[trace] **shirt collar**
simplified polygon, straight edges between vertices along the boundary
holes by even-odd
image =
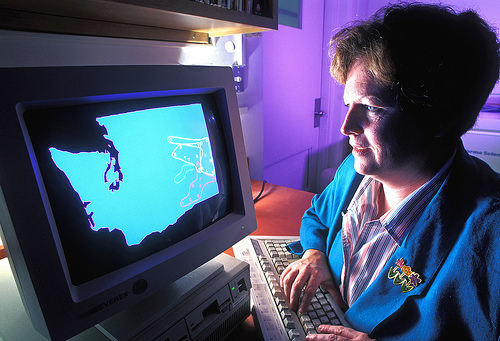
[[[379,220],[390,236],[401,246],[404,240],[422,213],[439,189],[448,175],[455,155],[455,152],[450,159],[445,163],[434,177],[410,194],[400,203],[382,216]],[[355,197],[357,204],[367,205],[369,207],[377,207],[378,195],[372,195],[380,190],[381,183],[368,176],[365,176],[359,187]],[[360,204],[359,199],[365,202]],[[376,216],[376,208],[374,214]]]
[[[383,216],[382,223],[383,225],[391,236],[398,244],[400,246],[424,210],[435,195],[445,180],[449,173],[455,154],[445,163],[434,177],[412,193],[398,205]]]

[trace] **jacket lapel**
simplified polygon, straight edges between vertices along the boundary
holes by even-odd
[[[352,327],[358,330],[372,332],[377,325],[395,313],[405,302],[410,297],[424,293],[444,261],[466,220],[472,207],[473,203],[468,200],[462,200],[473,194],[474,186],[466,179],[471,179],[474,167],[462,146],[457,148],[457,153],[449,176],[420,218],[402,245],[390,259],[379,276],[375,280],[347,311],[346,316]],[[413,271],[419,274],[422,282],[413,289],[407,292],[402,292],[401,284],[397,285],[388,276],[390,268],[395,266],[397,260],[402,258],[406,265],[411,267]]]

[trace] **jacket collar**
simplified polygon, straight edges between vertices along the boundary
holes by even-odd
[[[473,204],[470,200],[461,200],[461,198],[470,196],[477,190],[469,179],[473,179],[476,171],[472,160],[460,143],[457,147],[457,152],[448,178],[443,184],[422,215],[402,245],[393,255],[377,278],[346,312],[346,317],[354,329],[372,332],[377,325],[396,312],[409,297],[419,295],[425,292],[435,276],[438,269],[449,252],[460,231],[456,226],[462,226],[468,215]],[[392,280],[388,278],[389,269],[395,266],[396,260],[404,258],[406,264],[419,274],[423,282],[410,291],[403,293],[400,285],[395,285]]]

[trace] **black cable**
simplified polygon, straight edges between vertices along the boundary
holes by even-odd
[[[255,203],[260,199],[262,194],[263,194],[266,183],[265,179],[264,181],[263,179],[262,187],[259,193],[253,200],[254,204]]]

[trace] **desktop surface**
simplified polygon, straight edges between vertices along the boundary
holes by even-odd
[[[257,225],[257,230],[251,234],[255,235],[295,236],[299,235],[301,221],[304,213],[310,206],[314,193],[289,188],[268,183],[266,183],[264,190],[259,200],[254,205],[256,213]],[[263,182],[252,180],[251,184],[254,197],[259,193]]]
[[[301,221],[305,211],[311,206],[311,201],[315,193],[309,192],[276,185],[270,183],[266,183],[260,198],[254,205],[257,223],[257,229],[250,235],[259,236],[299,236]],[[261,191],[263,182],[256,180],[251,180],[252,195],[255,199]],[[224,252],[234,257],[234,252],[231,247]]]

